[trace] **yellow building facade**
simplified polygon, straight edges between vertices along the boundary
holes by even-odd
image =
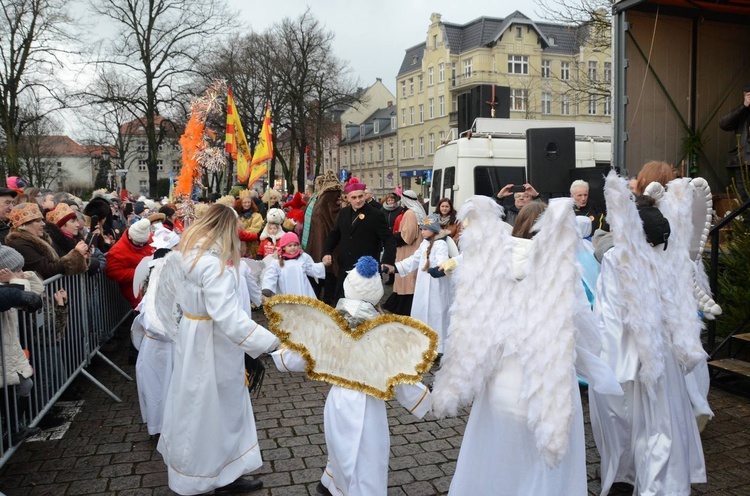
[[[458,134],[458,96],[480,85],[496,85],[510,87],[509,118],[607,122],[611,121],[612,103],[609,89],[612,78],[612,61],[609,46],[587,46],[588,36],[584,29],[565,25],[534,21],[517,11],[505,18],[481,17],[463,25],[443,22],[439,14],[432,14],[425,41],[406,50],[396,81],[399,168],[400,182],[404,188],[412,188],[425,195],[427,188],[418,186],[424,173],[431,169],[435,150],[443,142]]]

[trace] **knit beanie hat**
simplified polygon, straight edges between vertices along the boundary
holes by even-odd
[[[7,269],[14,273],[22,270],[25,263],[23,256],[16,250],[8,246],[0,245],[0,269]]]
[[[359,258],[353,270],[350,270],[344,281],[343,286],[345,297],[354,300],[363,300],[375,305],[379,302],[384,293],[383,285],[379,273],[379,264],[372,256],[364,256]]]
[[[129,239],[134,243],[142,245],[148,242],[151,232],[151,222],[147,219],[140,219],[140,220],[131,225],[127,230]]]
[[[29,222],[39,219],[43,219],[42,213],[37,203],[22,203],[13,207],[9,215],[9,219],[13,227],[17,228]]]
[[[277,208],[273,208],[267,211],[266,222],[271,223],[282,225],[286,217],[286,215],[282,209]]]
[[[145,208],[145,203],[142,201],[136,201],[134,205],[133,211],[135,215],[140,215],[144,212]]]
[[[441,228],[440,223],[440,219],[438,214],[430,214],[424,218],[420,225],[420,229],[425,229],[437,234],[439,233]]]
[[[72,219],[77,217],[75,212],[65,203],[60,202],[54,209],[49,211],[46,215],[46,220],[51,223],[61,227],[67,222]]]
[[[297,251],[293,253],[288,253],[284,252],[283,248],[288,244],[293,243],[297,243],[299,246],[299,239],[297,235],[292,232],[288,232],[283,235],[280,239],[278,244],[279,248],[279,253],[281,257],[286,258],[296,258],[300,253],[301,249],[298,247]]]

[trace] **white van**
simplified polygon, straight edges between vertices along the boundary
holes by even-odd
[[[469,197],[476,194],[494,197],[504,185],[511,183],[520,185],[527,181],[527,154],[526,131],[533,128],[575,128],[575,169],[589,168],[601,170],[605,174],[611,163],[611,124],[539,120],[522,120],[477,118],[471,130],[441,146],[435,152],[430,191],[430,203],[432,211],[441,198],[450,198],[457,209]]]

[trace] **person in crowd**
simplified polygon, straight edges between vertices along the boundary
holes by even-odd
[[[0,351],[0,368],[3,372],[0,376],[2,392],[1,400],[3,405],[8,404],[11,419],[2,419],[10,424],[10,437],[12,444],[17,445],[25,439],[40,432],[39,427],[30,427],[26,425],[31,419],[31,415],[29,397],[34,384],[32,377],[34,371],[20,343],[17,307],[32,312],[42,308],[42,294],[44,290],[42,283],[34,273],[23,273],[24,258],[17,251],[7,246],[0,245],[0,327],[2,347]],[[0,407],[0,412],[6,410]]]
[[[76,246],[79,242],[85,242],[84,237],[80,233],[81,227],[79,224],[77,213],[70,208],[66,203],[61,202],[54,209],[49,211],[46,216],[47,223],[44,228],[51,245],[59,257],[63,257],[68,253],[74,250]],[[100,259],[92,255],[93,247],[89,248],[87,244],[88,254],[87,258],[88,266],[88,274],[96,274],[100,269]]]
[[[14,198],[16,198],[17,193],[11,189],[7,188],[0,188],[0,243],[5,243],[6,237],[10,231],[11,227],[9,220],[9,215],[14,206]]]
[[[691,219],[690,213],[675,208],[671,188],[681,189],[682,183],[675,181],[672,166],[663,162],[653,161],[644,165],[638,175],[635,187],[635,206],[625,180],[611,173],[606,181],[605,192],[609,220],[611,227],[609,249],[601,253],[602,239],[596,245],[601,261],[594,309],[602,340],[601,358],[612,368],[625,394],[620,398],[606,397],[590,391],[589,396],[592,430],[601,458],[601,479],[602,495],[617,486],[634,494],[691,494],[691,483],[706,482],[705,463],[697,419],[711,417],[712,413],[706,400],[708,376],[700,334],[701,325],[691,284],[674,283],[682,279],[678,271],[691,266],[686,245],[681,248],[679,239],[673,244],[669,238],[673,230],[684,233],[682,219]],[[705,381],[705,394],[690,394],[692,386],[688,381]],[[685,256],[685,263],[673,264],[671,258]],[[683,190],[677,198],[691,198]]]
[[[535,200],[528,203],[521,208],[512,229],[511,234],[514,238],[531,240],[534,234],[533,228],[536,221],[541,214],[546,210],[547,206],[543,201]]]
[[[328,171],[322,180],[318,190],[316,202],[312,209],[309,236],[306,250],[315,262],[322,261],[324,248],[327,237],[336,225],[338,215],[341,209],[341,201],[342,187],[336,176],[332,171]],[[339,268],[338,263],[338,247],[333,253],[330,266],[326,266],[326,275],[322,285],[316,284],[313,279],[312,283],[317,295],[327,304],[332,305],[336,289]]]
[[[305,296],[316,298],[315,292],[308,278],[322,279],[326,276],[324,262],[315,263],[309,255],[301,250],[298,237],[295,233],[287,232],[280,238],[278,252],[264,272],[262,284],[262,291],[265,297],[269,297],[275,294],[289,294]]]
[[[390,453],[390,436],[385,401],[363,391],[332,384],[326,400],[324,414],[325,433],[328,461],[316,489],[317,493],[327,496],[336,495],[386,495],[388,487],[388,461]],[[384,293],[377,260],[371,257],[362,257],[346,277],[344,284],[345,298],[340,299],[336,309],[351,329],[381,315],[376,306]],[[431,398],[429,390],[420,381],[415,384],[400,384],[394,387],[395,399],[417,418],[421,418],[430,410]],[[284,372],[303,372],[309,370],[309,365],[302,355],[283,347],[271,354],[278,369]]]
[[[438,335],[438,357],[444,352],[449,322],[449,311],[452,300],[450,282],[445,278],[435,278],[430,275],[430,269],[437,269],[438,265],[449,259],[449,253],[445,238],[450,235],[448,230],[441,230],[440,219],[437,214],[431,214],[423,219],[420,225],[421,242],[417,250],[410,256],[396,263],[395,270],[400,276],[404,277],[413,272],[417,273],[414,295],[410,316],[422,321],[433,329]]]
[[[127,227],[128,223],[120,207],[122,202],[117,197],[113,196],[109,201],[111,202],[110,208],[112,213],[112,230],[114,234],[114,241],[117,241],[122,235]]]
[[[423,240],[420,234],[420,226],[426,216],[424,209],[416,193],[412,190],[406,190],[402,192],[403,210],[401,215],[393,224],[397,230],[394,235],[396,247],[396,262],[400,262],[412,256],[419,248]],[[393,291],[384,304],[384,308],[392,313],[409,316],[411,312],[418,272],[414,271],[407,275],[395,279],[393,283]],[[389,278],[395,274],[389,274]]]
[[[346,272],[352,269],[357,261],[361,256],[369,255],[376,259],[380,257],[381,247],[385,250],[382,263],[392,266],[395,255],[395,241],[382,213],[366,204],[364,192],[365,184],[359,182],[357,178],[352,177],[344,190],[349,206],[343,208],[339,213],[336,224],[326,239],[323,251],[322,262],[328,266],[332,265],[332,255],[335,249],[339,248],[338,264],[339,272],[336,292],[332,301],[334,305],[343,294],[343,284]]]
[[[570,193],[571,197],[574,201],[574,211],[577,216],[583,216],[588,218],[592,223],[592,233],[598,229],[606,229],[605,218],[605,214],[599,211],[597,207],[589,203],[589,185],[586,181],[580,180],[574,180],[570,187]]]
[[[310,232],[312,217],[312,213],[323,183],[328,173],[333,174],[333,171],[327,171],[327,173],[323,175],[319,175],[315,178],[313,186],[310,191],[310,194],[304,198],[307,203],[307,205],[304,211],[304,217],[302,231],[300,235],[301,248],[306,251]]]
[[[264,208],[266,212],[272,208],[281,208],[281,201],[282,197],[281,193],[276,190],[270,187],[264,194],[262,200],[264,204]]]
[[[390,230],[394,232],[395,221],[404,210],[400,203],[400,197],[393,192],[386,194],[386,196],[381,210],[386,218]]]
[[[251,233],[256,235],[256,240],[244,242],[244,247],[243,256],[254,258],[258,251],[259,244],[257,236],[260,234],[264,226],[264,221],[255,204],[252,199],[250,190],[245,190],[240,193],[240,197],[233,205],[238,214],[241,228],[245,233]]]
[[[729,163],[729,167],[735,169],[744,164],[746,167],[750,162],[750,81],[743,88],[743,92],[742,103],[734,108],[720,119],[719,125],[722,130],[735,134],[737,138],[732,140],[733,148],[730,152]],[[738,181],[741,188],[742,181]]]
[[[24,193],[28,195],[29,201],[27,202],[38,202],[38,201],[41,197],[41,189],[33,187],[25,189]]]
[[[151,223],[147,218],[143,218],[127,228],[123,236],[112,246],[107,255],[106,275],[119,285],[121,293],[127,298],[133,308],[136,308],[142,296],[133,293],[133,280],[136,268],[142,259],[153,254],[154,248],[149,245],[151,238]]]
[[[368,205],[379,210],[382,209],[383,205],[374,198],[372,191],[370,188],[366,188],[365,191],[365,200]]]
[[[116,242],[117,236],[114,226],[114,217],[110,203],[105,197],[94,197],[83,209],[84,215],[88,216],[90,220],[86,227],[91,231],[87,234],[87,242],[93,239],[92,243],[101,253],[107,253],[111,247]]]
[[[55,205],[55,193],[50,190],[46,189],[41,191],[41,196],[37,197],[37,201],[42,213],[46,215],[47,211],[52,209]]]
[[[175,208],[167,204],[159,208],[158,213],[165,214],[165,219],[162,224],[167,229],[173,232],[174,228],[174,223],[176,212]]]
[[[26,193],[20,193],[14,200],[14,204],[24,203],[28,203],[31,201],[31,197]]]
[[[292,199],[284,203],[282,207],[286,211],[287,222],[291,222],[292,224],[288,230],[294,232],[299,236],[301,236],[304,224],[305,210],[307,204],[304,200],[302,195],[298,192],[293,195]]]
[[[257,259],[263,259],[270,255],[277,254],[278,242],[284,234],[282,227],[285,217],[283,210],[275,208],[268,211],[266,223],[260,236],[260,242],[257,253]]]
[[[43,280],[58,274],[72,275],[86,272],[88,268],[89,250],[85,242],[81,241],[73,244],[73,248],[62,256],[58,255],[52,245],[49,237],[45,232],[45,223],[41,212],[36,204],[28,203],[15,206],[9,215],[13,228],[6,238],[6,244],[17,250],[25,259],[24,271],[36,271]]]
[[[215,489],[215,494],[235,493],[256,490],[262,487],[262,481],[242,477],[262,466],[250,396],[245,385],[244,353],[254,357],[277,348],[279,342],[274,335],[252,320],[243,306],[240,276],[240,243],[238,235],[236,211],[221,204],[214,204],[184,232],[177,253],[168,256],[160,278],[179,281],[174,284],[174,302],[183,312],[175,338],[174,367],[165,403],[162,431],[157,447],[167,466],[169,487],[178,494],[186,495],[204,493]]]
[[[441,228],[449,231],[452,239],[457,242],[460,232],[460,224],[457,223],[456,218],[456,211],[451,200],[448,198],[443,198],[438,201],[438,203],[436,207],[434,213],[439,215],[440,219]]]
[[[541,198],[539,194],[531,184],[523,183],[524,191],[512,191],[514,184],[507,184],[497,194],[498,203],[503,207],[505,215],[505,221],[513,227],[516,217],[521,208],[531,201]]]

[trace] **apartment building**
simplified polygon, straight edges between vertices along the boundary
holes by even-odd
[[[517,11],[504,18],[482,17],[465,24],[443,22],[440,14],[432,14],[425,41],[407,49],[396,80],[397,100],[398,150],[400,154],[399,173],[402,186],[426,193],[426,187],[420,188],[421,179],[430,173],[435,149],[457,132],[458,96],[480,85],[496,85],[510,87],[509,119],[538,119],[607,122],[611,119],[612,103],[608,89],[612,76],[611,50],[607,47],[586,45],[591,35],[585,29],[558,24],[534,21]]]

